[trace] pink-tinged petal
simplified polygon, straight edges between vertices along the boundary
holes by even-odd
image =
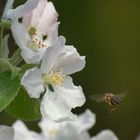
[[[42,116],[45,118],[47,118],[51,120],[58,121],[67,120],[71,120],[75,119],[76,116],[73,113],[72,115],[71,109],[59,95],[59,94],[56,93],[49,90],[47,90],[42,100],[40,109],[41,111]]]
[[[14,129],[13,128],[2,125],[0,125],[0,140],[13,140],[14,136]]]
[[[40,0],[40,1],[37,7],[32,11],[26,14],[23,18],[23,23],[27,26],[33,26],[37,28],[37,30],[41,31],[40,32],[48,34],[50,32],[50,28],[53,28],[50,26],[53,26],[53,24],[56,24],[58,16],[58,15],[54,7],[52,2],[48,2],[45,0]]]
[[[25,15],[24,16],[22,22],[27,26],[37,26],[39,21],[41,17],[43,12],[46,5],[46,1],[44,0],[40,0],[36,8]]]
[[[37,27],[41,32],[44,32],[48,34],[49,30],[50,29],[52,25],[56,23],[58,18],[58,15],[56,11],[52,2],[47,2],[45,5],[44,11],[43,12],[41,16],[38,24]]]
[[[21,83],[26,89],[30,97],[37,98],[39,98],[41,93],[44,92],[43,82],[41,73],[39,69],[37,68],[33,68],[28,70],[27,70],[23,76],[21,82]]]
[[[64,85],[63,87],[59,86],[58,87],[54,87],[55,92],[66,102],[67,106],[69,106],[71,109],[74,108],[82,106],[84,104],[86,100],[83,92],[81,87],[79,86],[77,86],[73,85],[72,78],[70,77],[66,77],[64,81]]]
[[[115,135],[111,130],[104,130],[102,131],[94,137],[90,140],[118,140],[118,139]]]
[[[23,24],[16,22],[14,22],[11,27],[12,33],[15,41],[18,46],[22,49],[22,48],[26,48],[28,45],[30,38],[26,28]]]

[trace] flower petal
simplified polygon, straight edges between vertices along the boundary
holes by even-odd
[[[85,103],[85,99],[86,100],[81,87],[79,86],[74,86],[72,80],[72,78],[70,77],[66,77],[64,81],[64,85],[63,87],[59,86],[58,87],[54,87],[55,92],[60,96],[62,96],[60,97],[64,99],[62,100],[66,100],[65,101],[68,107],[69,106],[71,108],[79,107],[83,105]]]
[[[52,2],[48,2],[45,0],[40,0],[40,2],[39,2],[37,7],[32,11],[27,14],[23,17],[23,23],[27,26],[35,26],[39,31],[43,33],[47,33],[48,35],[48,32],[53,24],[55,24],[57,21],[58,14],[57,13]]]
[[[0,140],[13,140],[14,134],[14,129],[13,128],[1,125],[0,126]]]
[[[63,68],[63,71],[65,75],[69,75],[82,70],[85,66],[85,56],[80,56],[77,51],[73,46],[64,46],[63,51],[62,55],[61,53],[57,61],[57,65],[56,66],[59,70],[59,68]]]
[[[43,1],[47,4],[43,4],[45,5],[44,10],[41,16],[38,24],[37,27],[41,32],[46,32],[48,34],[49,31],[52,25],[56,23],[58,18],[58,15],[56,11],[52,2],[46,2],[45,0]]]
[[[58,22],[54,24],[49,28],[50,29],[46,32],[48,32],[47,35],[46,46],[50,47],[54,45],[57,39],[58,35],[58,27],[60,23]]]
[[[39,123],[39,126],[42,131],[42,134],[46,137],[54,137],[52,138],[57,137],[59,130],[62,126],[62,123],[66,121],[60,122],[56,122],[51,120],[47,118],[42,119]],[[45,140],[50,140],[51,138],[50,139],[48,138],[49,139],[46,138]]]
[[[42,100],[41,105],[41,109],[40,107],[42,115],[45,118],[47,118],[51,120],[57,121],[68,120],[75,119],[76,116],[72,114],[71,109],[65,102],[57,93],[53,92],[48,89],[45,94]]]
[[[23,48],[27,47],[29,42],[30,38],[25,26],[22,24],[17,22],[13,22],[13,23],[11,27],[12,33],[17,45],[22,49]]]
[[[26,0],[28,1],[24,4],[19,6],[15,9],[12,9],[8,10],[7,15],[6,17],[11,19],[14,20],[18,18],[24,17],[23,16],[31,11],[36,8],[39,2],[39,0]]]
[[[40,52],[38,51],[30,50],[32,49],[28,48],[30,40],[30,38],[26,28],[23,24],[16,22],[15,22],[12,24],[11,31],[12,29],[12,33],[17,45],[21,48],[22,51],[21,52],[22,56],[26,63],[30,64],[31,63],[37,63],[41,60],[42,56]]]
[[[43,140],[41,136],[42,135],[40,135],[37,133],[33,131],[30,131],[25,125],[22,121],[19,120],[17,121],[13,124],[13,127],[15,131],[14,140]]]
[[[29,131],[25,125],[22,121],[19,120],[17,121],[13,124],[13,127],[15,131],[15,139],[18,140],[18,137],[19,139],[24,137],[24,139],[28,132]],[[21,136],[22,136],[22,137],[21,138]]]
[[[41,16],[43,12],[46,5],[46,1],[42,0],[39,0],[39,2],[36,8],[30,12],[23,16],[22,23],[23,21],[24,25],[29,26],[35,26],[36,27],[39,22]]]
[[[93,114],[88,108],[84,113],[80,115],[74,120],[65,121],[59,122],[52,121],[47,118],[42,119],[39,125],[42,131],[43,135],[48,136],[49,136],[53,133],[51,132],[55,132],[53,136],[57,138],[58,139],[64,140],[68,139],[77,140],[91,140],[90,135],[89,135],[87,130],[95,123],[95,114]]]
[[[91,127],[95,124],[96,120],[95,114],[93,113],[88,109],[78,117],[77,124],[77,130],[78,128],[80,132],[85,131],[86,131],[91,128],[93,128]]]
[[[118,139],[115,135],[111,130],[104,130],[102,131],[94,137],[93,136],[92,140],[118,140]]]
[[[58,135],[57,134],[57,139],[64,140],[81,140],[80,136],[81,137],[81,136],[80,135],[81,135],[84,136],[81,134],[79,135],[79,133],[77,132],[76,128],[71,125],[72,124],[68,124],[62,127],[60,127]],[[82,140],[86,140],[88,139],[84,139]]]
[[[63,71],[65,75],[70,74],[77,72],[81,70],[85,67],[85,59],[84,55],[83,57],[80,56],[74,47],[70,46],[65,46],[65,38],[63,37],[59,37],[55,45],[55,46],[48,50],[46,52],[44,55],[43,61],[42,63],[41,70],[44,71],[48,70],[52,68],[57,69],[63,69]]]
[[[8,0],[6,4],[2,18],[7,18],[7,13],[9,9],[11,9],[14,2],[14,0]]]
[[[27,64],[35,64],[39,63],[42,57],[42,55],[45,54],[41,52],[42,50],[41,49],[39,50],[34,51],[28,48],[22,48],[21,54],[23,58]]]
[[[40,70],[37,68],[34,68],[27,70],[23,76],[21,82],[21,84],[25,87],[27,91],[30,96],[31,97],[35,98],[39,98],[40,94],[43,92],[44,92],[43,82],[42,79]]]
[[[42,73],[47,72],[49,72],[49,70],[55,68],[56,63],[57,65],[57,60],[59,56],[59,55],[62,51],[62,46],[64,46],[65,42],[66,41],[64,37],[58,37],[57,41],[56,42],[55,46],[47,48],[43,58],[42,61],[41,65],[41,69]]]

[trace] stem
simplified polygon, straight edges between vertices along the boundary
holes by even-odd
[[[0,26],[1,24],[0,29],[0,55],[2,52],[2,42],[4,30],[4,26],[5,24],[8,25],[6,24],[7,22],[4,24],[4,22],[2,22],[3,18],[5,15],[5,14],[10,7],[12,6],[13,2],[13,1],[6,0],[8,1],[6,3],[4,7],[3,5],[4,9],[3,13],[0,19]]]
[[[20,62],[24,61],[23,60],[20,53],[21,53],[21,50],[18,48],[14,53],[12,57],[11,56],[10,61],[13,65],[17,66]]]
[[[4,29],[2,26],[0,29],[0,55],[2,52],[2,42]]]

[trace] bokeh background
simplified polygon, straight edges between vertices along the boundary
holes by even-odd
[[[79,84],[82,85],[84,92],[86,96],[87,100],[86,104],[81,108],[77,108],[74,112],[78,113],[82,112],[87,108],[91,109],[96,115],[96,125],[90,131],[91,135],[94,135],[104,129],[111,129],[118,136],[120,140],[134,140],[140,132],[140,1],[134,0],[116,0],[118,1],[107,0],[52,0],[59,14],[59,21],[61,21],[59,32],[60,35],[64,35],[67,39],[67,43],[75,46],[80,54],[86,56],[86,61],[87,63],[85,69],[82,71],[73,75],[74,80],[77,85]],[[126,96],[123,101],[121,106],[117,110],[112,113],[110,113],[108,109],[104,103],[97,103],[89,99],[89,95],[105,92],[112,92],[114,93],[127,92]],[[15,120],[2,112],[0,115],[0,119],[1,123],[9,124]],[[31,128],[36,129],[36,122],[32,123],[28,121],[27,125]],[[15,0],[15,6],[26,1],[24,0]]]

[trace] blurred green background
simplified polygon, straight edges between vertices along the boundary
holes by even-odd
[[[75,112],[79,113],[84,111],[87,108],[91,109],[96,115],[97,119],[96,124],[90,132],[92,136],[104,129],[111,129],[118,136],[120,140],[134,140],[140,132],[140,1],[134,0],[116,0],[118,1],[107,0],[52,0],[59,14],[59,21],[61,21],[59,31],[59,35],[64,35],[67,39],[67,44],[71,44],[75,46],[80,54],[86,56],[86,61],[87,63],[85,69],[82,71],[73,75],[74,80],[76,84],[82,85],[84,92],[86,96],[87,100],[86,104],[81,108],[76,110]],[[110,113],[108,109],[104,103],[97,103],[89,99],[90,94],[94,94],[108,92],[118,93],[123,91],[127,91],[128,93],[124,99],[121,106],[117,110],[112,113]],[[1,122],[6,123],[11,123],[13,119],[1,113]],[[26,0],[16,0],[16,4],[24,2]],[[35,124],[31,123],[28,123],[29,126]]]

